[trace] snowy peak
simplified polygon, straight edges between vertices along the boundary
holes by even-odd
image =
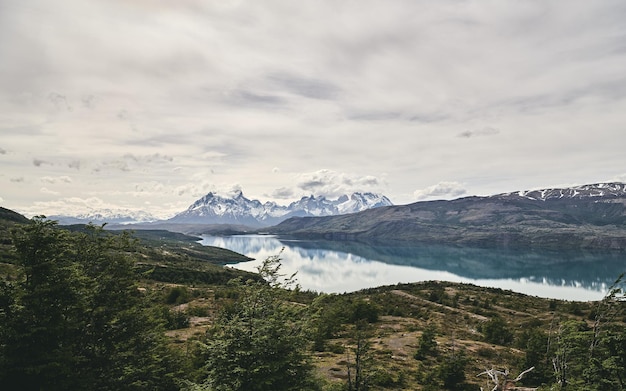
[[[346,200],[341,202],[338,207],[340,214],[354,213],[373,208],[393,205],[389,199],[385,196],[368,192],[366,193],[353,193],[348,200],[346,195]],[[340,199],[337,201],[341,201],[341,197]]]
[[[231,197],[223,196],[211,192],[196,201],[185,211],[180,213],[167,221],[177,223],[202,223],[206,224],[206,221],[212,221],[208,224],[238,224],[257,225],[257,216],[262,215],[266,207],[256,200],[248,200],[240,190]]]
[[[221,196],[214,193],[209,193],[196,201],[185,211],[168,220],[168,222],[179,223],[210,224],[242,224],[254,226],[267,226],[276,224],[288,218],[296,216],[329,216],[348,213],[353,213],[376,207],[393,205],[387,197],[370,193],[354,193],[350,196],[344,195],[335,200],[331,200],[323,196],[312,195],[303,197],[287,206],[282,206],[272,202],[261,203],[257,200],[251,200],[245,197],[242,192],[238,192],[231,196]]]
[[[612,183],[602,183],[577,186],[568,188],[559,188],[523,191],[501,194],[494,197],[520,197],[535,200],[545,201],[559,199],[593,199],[619,197],[626,197],[626,184],[622,183],[614,182]]]

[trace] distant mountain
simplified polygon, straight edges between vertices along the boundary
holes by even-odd
[[[46,216],[51,220],[56,220],[60,225],[83,224],[91,223],[96,224],[101,224],[105,223],[112,224],[121,224],[144,223],[158,220],[157,218],[144,211],[137,211],[125,209],[120,210],[104,209],[95,210],[70,216],[66,215],[62,215]]]
[[[379,241],[395,241],[436,244],[452,244],[485,247],[561,249],[607,249],[626,250],[626,185],[622,183],[601,183],[560,189],[548,189],[507,193],[486,197],[467,197],[449,201],[431,201],[367,210],[351,215],[300,218],[294,217],[268,229],[272,233],[312,239]]]
[[[354,213],[373,208],[392,205],[391,201],[386,196],[369,193],[354,193],[350,196],[345,195],[335,200],[330,200],[323,196],[314,196],[304,197],[286,206],[281,206],[274,202],[262,202],[246,198],[240,190],[233,197],[226,197],[213,193],[209,193],[196,201],[186,210],[166,221],[167,223],[184,224],[234,224],[258,227],[275,225],[291,217],[322,216],[330,216],[350,213]]]

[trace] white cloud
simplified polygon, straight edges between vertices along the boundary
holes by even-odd
[[[49,195],[59,195],[60,193],[56,191],[51,190],[45,187],[42,187],[40,190],[41,193]]]
[[[384,186],[378,178],[369,175],[363,176],[338,172],[327,169],[322,169],[314,172],[302,173],[297,175],[297,188],[306,194],[323,195],[331,197],[336,197],[354,192],[378,192]]]
[[[416,190],[414,194],[415,199],[420,200],[431,198],[444,198],[457,197],[467,193],[463,185],[457,182],[448,182],[444,181],[428,187],[424,189]]]

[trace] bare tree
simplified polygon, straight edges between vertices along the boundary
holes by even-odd
[[[534,365],[533,367],[527,369],[522,372],[513,380],[509,380],[509,372],[508,368],[503,371],[498,370],[493,368],[485,371],[476,376],[486,375],[488,376],[494,384],[494,387],[489,391],[504,391],[516,389],[518,388],[513,388],[514,384],[522,379],[524,375],[530,372],[535,369]],[[536,390],[536,388],[525,388],[525,390]],[[482,387],[481,386],[481,391],[484,391]]]

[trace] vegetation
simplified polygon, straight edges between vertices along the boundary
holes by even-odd
[[[55,229],[53,222],[37,218],[33,222],[14,232],[13,236],[21,278],[14,282],[4,282],[0,294],[0,383],[11,389],[129,389],[141,389],[150,388],[175,389],[174,376],[177,370],[174,364],[173,352],[169,351],[158,321],[151,313],[137,287],[132,261],[127,254],[132,248],[132,239],[126,235],[116,236],[103,235],[100,229],[90,226],[87,233],[72,236],[67,231]]]
[[[454,390],[505,389],[503,379],[513,380],[509,374],[525,374],[516,384],[546,390],[624,390],[626,386],[626,317],[622,275],[602,301],[589,303],[542,299],[496,289],[441,282],[430,282],[380,287],[347,294],[321,294],[300,290],[293,276],[286,278],[280,274],[280,254],[267,260],[255,275],[222,267],[233,259],[231,254],[217,252],[197,257],[187,238],[164,236],[161,242],[153,233],[138,239],[129,233],[103,231],[101,227],[85,226],[68,231],[41,217],[28,221],[9,213],[9,218],[0,217],[2,251],[0,261],[0,383],[5,390],[93,389],[98,390],[311,390],[334,391],[397,390]],[[484,374],[499,375],[498,384]]]

